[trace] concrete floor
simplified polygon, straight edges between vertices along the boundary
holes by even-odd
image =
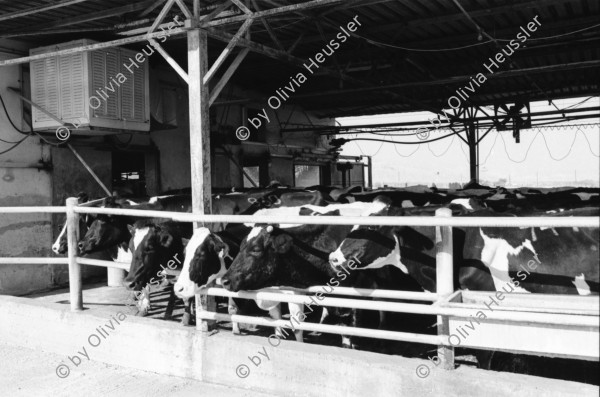
[[[264,337],[247,332],[245,337],[233,336],[228,331],[210,335],[198,334],[192,327],[181,327],[178,323],[182,313],[182,305],[176,305],[171,321],[153,320],[164,317],[168,296],[167,291],[157,291],[152,295],[155,308],[146,319],[133,317],[124,303],[129,292],[120,287],[108,287],[102,283],[85,287],[83,294],[84,312],[69,312],[68,289],[52,291],[20,298],[1,296],[0,349],[0,396],[74,396],[167,395],[254,396],[268,395],[264,391],[297,396],[354,395],[425,395],[429,396],[500,395],[518,395],[535,397],[541,395],[598,395],[598,386],[499,372],[478,370],[464,365],[452,372],[435,370],[424,380],[414,373],[418,365],[431,364],[426,361],[318,345],[283,341],[280,347],[271,347]],[[91,360],[72,367],[69,376],[61,380],[56,373],[57,365],[67,362],[66,355],[73,355],[94,328],[119,311],[127,313],[128,319],[114,332],[110,331],[110,343],[103,343],[101,349],[91,349]],[[248,356],[268,347],[270,359],[253,371],[253,376],[242,379],[234,371],[239,363],[248,363]],[[193,379],[200,379],[234,387],[203,383]],[[253,390],[263,390],[262,395]]]
[[[106,281],[84,285],[83,294],[84,312],[108,317],[121,311],[128,316],[136,315],[137,309],[134,304],[127,306],[125,302],[133,302],[133,293],[122,287],[106,287]],[[174,325],[179,326],[184,312],[183,301],[175,299],[173,307],[169,308],[170,289],[153,287],[151,293],[152,308],[146,318],[157,320],[157,324]],[[69,292],[68,287],[26,296],[31,299],[46,303],[57,304],[68,310],[69,306]],[[406,357],[423,357],[422,351],[434,351],[435,347],[422,345],[397,342],[393,345],[396,351],[390,351],[390,341],[385,345],[387,354]],[[310,344],[340,346],[341,338],[337,335],[305,332],[305,343]],[[273,332],[273,328],[240,324],[243,335],[266,337]],[[467,355],[455,358],[458,364],[471,367],[476,365],[474,356]],[[220,322],[217,327],[226,334],[231,334],[231,322]],[[385,352],[377,347],[361,345],[361,350],[377,352]],[[219,312],[227,313],[227,304],[223,301],[219,306]],[[267,316],[267,313],[255,309],[252,314],[248,313],[243,314]],[[528,368],[543,368],[545,361],[540,361],[539,365],[529,365]],[[511,372],[519,372],[521,371],[508,368],[504,368],[500,370]],[[555,377],[544,374],[531,373],[538,376]],[[5,396],[2,392],[0,383],[0,397]],[[529,360],[538,359],[530,356]],[[556,376],[559,380],[562,376]],[[289,339],[293,339],[292,334]]]
[[[135,315],[137,310],[134,301],[133,292],[127,290],[123,287],[107,287],[105,281],[95,283],[89,283],[83,286],[83,296],[84,310],[101,311],[105,311],[113,314],[121,311],[127,315]],[[152,308],[146,317],[180,322],[184,311],[183,302],[179,299],[175,299],[173,310],[171,316],[166,316],[169,297],[169,292],[167,288],[163,288],[151,287],[151,300]],[[69,306],[69,288],[60,288],[50,291],[28,295],[26,297],[50,303],[54,303]],[[131,302],[129,307],[125,302]]]
[[[54,397],[91,396],[108,396],[112,397],[125,396],[148,396],[241,397],[266,397],[270,395],[249,390],[240,389],[205,383],[194,380],[164,375],[92,361],[87,361],[62,380],[55,374],[55,367],[64,359],[62,355],[6,345],[0,342],[0,396],[13,397],[50,396]]]

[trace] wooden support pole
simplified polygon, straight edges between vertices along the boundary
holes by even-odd
[[[207,33],[198,29],[187,32],[188,49],[189,103],[190,125],[190,149],[191,171],[192,203],[193,213],[211,214],[211,177],[209,107],[208,86],[202,83],[208,68],[207,43]],[[196,295],[197,319],[196,326],[198,330],[208,332],[216,328],[216,321],[202,321],[197,315],[202,311],[216,311],[216,301],[214,297]],[[194,21],[186,19],[186,27],[192,27]],[[202,225],[194,223],[195,228]]]
[[[446,226],[441,227],[436,227],[436,291],[440,299],[444,299],[451,295],[454,291],[453,280],[453,238],[452,227]],[[454,347],[444,346],[438,346],[438,356],[443,369],[454,369]],[[449,334],[449,324],[447,316],[437,316],[437,321],[438,335],[447,338]],[[446,208],[441,208],[435,211],[436,217],[452,217],[452,213],[450,209]]]
[[[152,34],[161,23],[172,7],[174,3],[174,0],[168,0],[165,4],[157,17],[151,26],[147,31],[148,34]]]
[[[72,151],[75,156],[82,164],[94,179],[100,186],[105,192],[109,197],[113,194],[110,191],[103,183],[100,179],[91,168],[79,154],[73,147],[71,144],[67,144],[67,145],[71,151]]]
[[[185,15],[186,19],[190,19],[194,18],[193,12],[189,10],[189,9],[183,1],[184,0],[175,0],[178,6],[184,14],[184,17]]]
[[[253,23],[253,19],[247,19],[238,30],[234,37],[229,42],[226,47],[221,53],[208,71],[203,78],[203,83],[207,85],[210,80],[216,73],[219,68],[225,61],[242,37],[247,31],[252,23]]]
[[[147,40],[151,43],[151,44],[157,51],[169,64],[180,76],[185,82],[189,84],[188,75],[180,66],[160,45],[156,40],[151,38]]]
[[[82,293],[82,285],[81,268],[77,261],[78,244],[79,234],[79,214],[74,211],[74,209],[78,203],[78,198],[71,197],[66,199],[66,215],[67,231],[68,253],[69,280],[70,300],[70,306],[72,311],[78,311],[83,310]]]
[[[194,213],[211,213],[211,176],[210,153],[210,135],[208,89],[202,82],[204,76],[207,70],[207,36],[205,32],[198,30],[193,30],[188,33],[188,65],[189,87],[190,133],[191,176],[192,196],[192,207]]]

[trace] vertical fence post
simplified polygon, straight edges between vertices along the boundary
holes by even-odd
[[[452,227],[444,226],[438,226],[436,229],[436,287],[439,300],[446,298],[454,292],[453,279],[453,242]],[[438,357],[444,369],[454,369],[454,347],[446,346],[438,346]],[[447,338],[449,334],[449,325],[447,316],[437,316],[437,321],[438,335],[443,336]],[[435,213],[437,217],[452,217],[452,211],[448,208],[439,208]]]
[[[216,300],[214,296],[201,294],[202,295],[196,295],[196,306],[197,314],[201,311],[217,312],[217,307]],[[216,320],[209,320],[199,319],[196,314],[196,329],[200,331],[207,332],[213,331],[216,327]]]
[[[79,227],[79,214],[74,211],[74,209],[78,204],[78,198],[67,198],[66,203],[66,215],[68,251],[69,280],[70,298],[71,311],[83,310],[82,295],[82,288],[81,267],[77,262]]]

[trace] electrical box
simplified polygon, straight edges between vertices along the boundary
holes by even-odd
[[[150,131],[148,66],[144,55],[141,63],[136,58],[137,52],[117,47],[51,57],[30,62],[32,101],[63,122],[75,124],[78,132],[92,132],[117,133],[125,131]],[[55,129],[63,125],[52,117],[33,106],[32,114],[33,128],[38,131]],[[91,40],[83,39],[66,43],[31,49],[30,56],[97,43]]]

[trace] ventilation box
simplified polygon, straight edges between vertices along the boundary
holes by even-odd
[[[58,56],[32,61],[30,65],[31,73],[31,89],[32,101],[65,123],[75,123],[78,132],[115,133],[126,131],[150,131],[149,96],[149,86],[147,62],[144,55],[143,63],[134,59],[138,52],[117,47]],[[50,116],[34,107],[32,115],[34,130],[54,130],[62,125]],[[61,44],[31,49],[30,56],[97,43],[95,41],[84,39]],[[67,124],[73,133],[76,130]]]

